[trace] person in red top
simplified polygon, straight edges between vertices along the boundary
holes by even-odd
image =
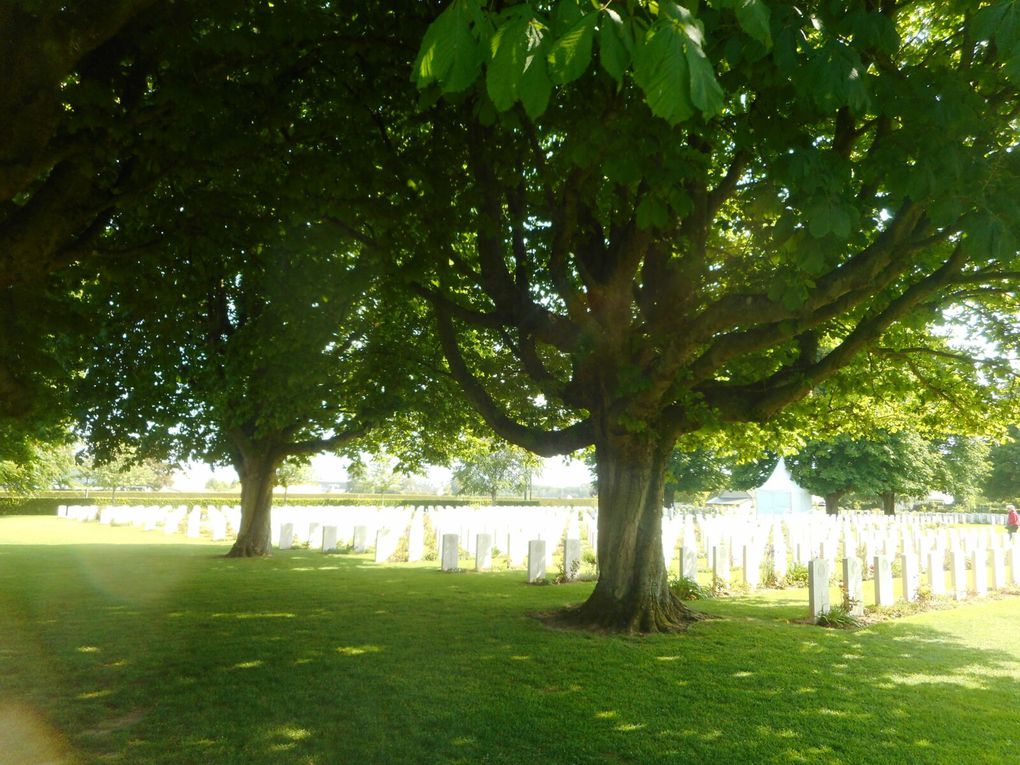
[[[1014,505],[1007,505],[1006,509],[1008,512],[1006,523],[1006,527],[1011,540],[1018,529],[1020,525],[1020,518]]]

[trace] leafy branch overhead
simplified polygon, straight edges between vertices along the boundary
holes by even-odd
[[[419,87],[435,85],[444,93],[457,93],[476,85],[484,71],[485,91],[497,111],[506,111],[519,101],[532,119],[545,113],[554,87],[578,80],[590,69],[597,50],[599,67],[621,85],[629,71],[653,113],[674,125],[692,118],[698,112],[708,119],[724,110],[723,92],[715,68],[704,52],[705,23],[689,9],[674,2],[586,3],[579,0],[562,0],[556,3],[519,3],[495,12],[480,0],[454,0],[428,28],[415,63],[414,76]],[[717,0],[705,10],[715,23],[734,22],[744,34],[744,44],[757,47],[763,55],[772,45],[769,8],[760,0]]]

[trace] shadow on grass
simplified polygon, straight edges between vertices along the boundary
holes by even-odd
[[[466,763],[861,762],[958,763],[1011,761],[1017,746],[1012,711],[1020,665],[1018,652],[974,647],[960,631],[913,623],[885,624],[853,633],[793,625],[765,613],[794,607],[769,597],[708,601],[714,614],[736,618],[703,621],[683,635],[631,638],[549,631],[524,614],[583,600],[591,586],[521,587],[523,572],[452,576],[428,569],[366,566],[363,558],[293,551],[266,560],[212,559],[204,547],[17,547],[0,561],[0,578],[21,582],[17,588],[1,586],[0,693],[46,734],[61,738],[81,762],[160,763]],[[1012,629],[1020,625],[1020,610],[1004,616]]]

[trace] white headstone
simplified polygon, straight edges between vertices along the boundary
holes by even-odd
[[[888,557],[884,555],[876,555],[874,563],[875,585],[875,604],[881,607],[893,605],[895,601],[892,572],[890,561]]]
[[[957,547],[953,547],[950,554],[951,564],[951,575],[953,590],[953,595],[956,600],[962,600],[967,597],[968,591],[966,560],[964,551]]]
[[[459,567],[459,535],[455,534],[442,534],[442,542],[441,571],[456,571]]]
[[[362,525],[355,525],[353,533],[353,551],[356,553],[363,553],[367,552],[367,542],[368,530],[366,526]]]
[[[511,566],[523,566],[528,553],[528,542],[524,534],[518,531],[513,531],[508,534],[507,543],[507,555]]]
[[[226,539],[227,531],[227,525],[225,517],[218,512],[210,511],[210,517],[211,537],[213,541],[222,541]]]
[[[928,553],[928,568],[927,572],[929,588],[933,596],[938,597],[946,595],[946,584],[944,564],[944,553],[936,549]]]
[[[338,528],[334,525],[327,525],[322,527],[322,553],[334,552],[337,548]]]
[[[778,580],[782,580],[788,573],[787,557],[787,548],[781,530],[777,529],[772,533],[774,534],[772,564],[774,577]]]
[[[851,615],[860,616],[864,614],[863,595],[862,562],[858,557],[845,557],[842,562],[843,586],[848,600]]]
[[[713,576],[722,586],[728,586],[730,582],[730,564],[729,553],[724,542],[714,545],[711,551]]]
[[[200,512],[196,509],[190,512],[187,518],[187,537],[192,538],[198,538],[200,535]]]
[[[992,573],[992,589],[997,591],[1005,589],[1007,585],[1006,579],[1005,556],[1003,550],[999,548],[994,548],[989,551],[989,555]]]
[[[394,552],[399,542],[397,535],[388,528],[379,528],[376,533],[376,540],[374,554],[374,562],[378,564],[386,562]]]
[[[581,562],[581,543],[579,539],[568,538],[564,540],[564,570],[566,578],[571,581],[577,578],[579,574]]]
[[[919,580],[919,573],[917,557],[908,547],[908,551],[901,554],[901,570],[904,600],[908,602],[915,602],[917,599]]]
[[[419,561],[424,557],[425,543],[425,537],[424,514],[419,510],[415,510],[412,516],[410,526],[408,532],[408,562],[414,562]]]
[[[492,536],[489,534],[478,534],[476,539],[475,564],[476,571],[487,571],[492,569]]]
[[[288,522],[280,524],[280,534],[278,546],[278,549],[283,550],[291,549],[293,542],[293,524]]]
[[[755,544],[745,544],[743,550],[743,554],[742,569],[745,583],[750,590],[756,590],[760,584],[760,575],[761,557],[760,548]]]
[[[808,564],[809,606],[812,619],[816,619],[822,614],[830,611],[830,593],[829,589],[830,567],[829,561],[822,558],[814,558]]]
[[[546,576],[546,541],[540,540],[530,540],[528,544],[528,583],[534,583],[539,582],[544,580]]]
[[[317,522],[310,522],[309,524],[308,545],[309,549],[321,550],[322,548],[324,535],[324,528],[322,524]]]
[[[697,549],[693,546],[683,545],[680,549],[680,576],[691,581],[697,581]]]
[[[971,557],[974,576],[974,589],[977,596],[980,597],[987,595],[988,589],[988,568],[987,563],[988,555],[986,550],[982,547],[978,547],[974,549]]]

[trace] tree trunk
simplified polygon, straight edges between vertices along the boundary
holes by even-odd
[[[884,492],[880,495],[882,502],[884,514],[889,515],[895,515],[895,492]]]
[[[846,492],[833,492],[824,496],[826,514],[834,516],[838,514],[838,502]]]
[[[241,481],[241,526],[235,543],[229,552],[227,557],[249,557],[268,556],[272,554],[271,537],[271,522],[272,490],[275,483],[276,469],[282,459],[271,452],[243,456],[238,464],[234,464]]]
[[[593,593],[583,605],[566,615],[565,620],[580,626],[627,632],[656,632],[673,631],[684,627],[695,617],[669,589],[663,554],[661,530],[665,468],[674,443],[668,439],[655,440],[654,434],[607,437],[596,444],[598,487],[598,549],[599,577]]]

